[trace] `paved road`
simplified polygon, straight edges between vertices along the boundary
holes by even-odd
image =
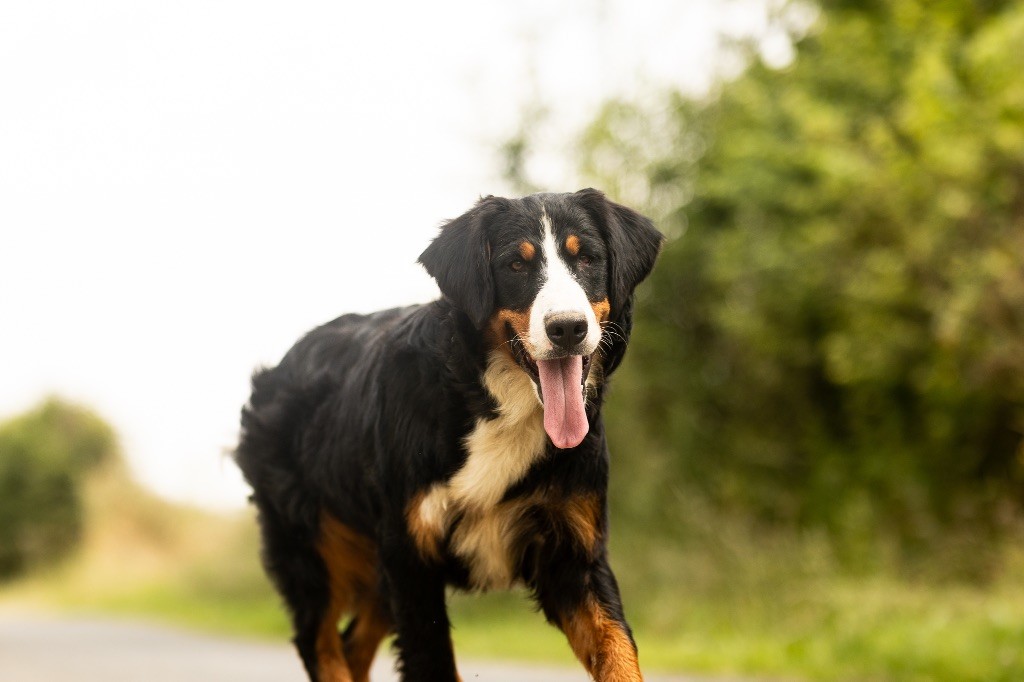
[[[67,618],[0,612],[0,682],[135,682],[300,682],[306,679],[297,658],[289,646],[201,635],[173,628],[137,622],[91,618]],[[487,662],[460,661],[460,672],[465,682],[522,682],[532,680],[548,682],[584,682],[589,678],[580,671]],[[372,673],[373,682],[397,682],[390,659],[383,655],[377,660]],[[648,682],[698,682],[695,678],[647,676]]]

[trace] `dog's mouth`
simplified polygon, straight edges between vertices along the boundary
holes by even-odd
[[[585,410],[585,386],[592,362],[592,355],[573,355],[537,360],[530,354],[522,343],[513,344],[515,360],[533,380],[538,387],[544,410],[544,422],[545,430],[555,447],[562,449],[572,448],[580,444],[590,429]]]
[[[539,367],[537,362],[521,343],[517,343],[513,345],[514,357],[517,363],[531,378],[539,387],[540,381]],[[568,357],[582,358],[582,372],[580,382],[580,386],[585,386],[589,373],[592,357],[587,354],[582,356],[565,356]]]

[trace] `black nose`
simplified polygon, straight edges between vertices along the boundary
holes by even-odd
[[[580,313],[573,312],[569,313],[552,313],[545,316],[544,320],[547,336],[555,346],[566,351],[571,351],[585,339],[588,329],[586,318]]]

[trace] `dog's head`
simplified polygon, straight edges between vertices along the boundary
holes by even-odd
[[[568,194],[541,194],[513,200],[486,196],[468,213],[447,223],[419,260],[437,281],[443,295],[482,331],[494,347],[506,348],[519,366],[534,380],[545,407],[545,426],[556,447],[571,447],[579,443],[588,430],[581,392],[600,344],[628,314],[633,290],[651,271],[663,238],[648,218],[609,200],[598,190],[588,189]]]

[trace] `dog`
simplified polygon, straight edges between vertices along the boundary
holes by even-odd
[[[517,200],[486,196],[465,214],[444,224],[418,260],[438,284],[442,297],[433,303],[338,318],[306,334],[275,367],[254,373],[251,398],[242,411],[242,433],[234,458],[251,486],[261,532],[263,564],[290,612],[295,645],[311,681],[364,682],[380,642],[392,633],[402,680],[440,682],[458,680],[444,595],[447,586],[485,591],[525,584],[548,621],[562,630],[575,654],[595,681],[641,681],[635,644],[608,559],[607,487],[610,459],[600,413],[607,382],[623,358],[631,331],[634,288],[651,272],[663,240],[651,220],[590,188],[573,193],[532,195]]]

